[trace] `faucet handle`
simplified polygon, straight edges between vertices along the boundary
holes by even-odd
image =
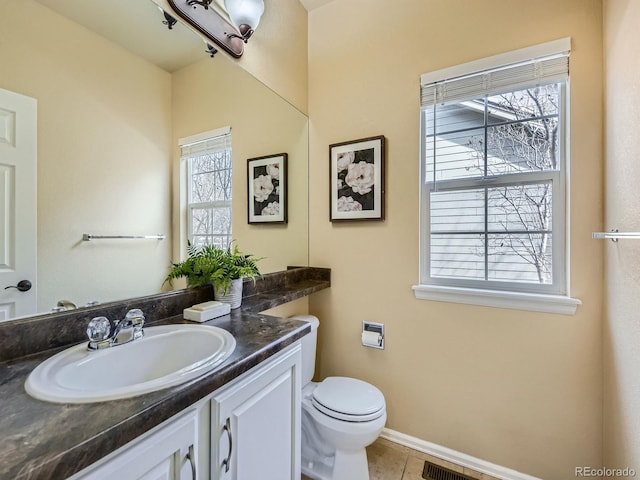
[[[142,325],[145,320],[144,313],[139,309],[132,309],[127,312],[124,320],[131,323],[133,325]]]
[[[100,317],[94,317],[88,324],[86,332],[88,337],[91,342],[100,342],[104,340],[109,336],[111,329],[111,324],[107,317],[102,316]]]
[[[132,326],[134,331],[133,339],[137,339],[141,338],[144,334],[143,327],[145,320],[142,310],[138,309],[130,309],[127,313],[123,321],[127,324]]]

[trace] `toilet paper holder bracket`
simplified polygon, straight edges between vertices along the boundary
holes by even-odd
[[[363,342],[362,340],[363,345],[370,347],[381,349],[384,349],[384,324],[378,323],[373,322],[363,321],[362,336]],[[372,338],[376,339],[374,342],[370,341],[371,337]],[[377,334],[377,338],[373,334]],[[365,342],[365,339],[370,340]]]

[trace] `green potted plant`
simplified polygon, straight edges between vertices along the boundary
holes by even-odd
[[[171,283],[174,279],[186,277],[188,287],[192,288],[212,284],[214,289],[214,299],[222,302],[231,304],[231,309],[240,307],[242,297],[242,284],[243,278],[250,278],[254,279],[260,275],[256,262],[262,259],[241,253],[237,245],[230,245],[226,250],[210,245],[198,248],[188,243],[187,251],[188,255],[187,259],[182,262],[173,264],[164,282]]]

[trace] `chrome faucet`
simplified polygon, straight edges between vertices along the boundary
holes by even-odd
[[[111,324],[107,317],[95,317],[89,323],[87,329],[87,334],[89,338],[88,349],[95,350],[117,346],[134,341],[144,336],[144,332],[143,328],[145,320],[143,312],[139,309],[133,309],[128,311],[124,319],[117,321],[111,334]]]
[[[51,312],[55,313],[67,311],[72,310],[79,308],[74,303],[68,300],[58,300],[56,307],[52,308]],[[97,306],[100,302],[96,300],[92,300],[83,305],[86,307]]]
[[[77,309],[76,305],[72,302],[68,300],[59,300],[57,303],[56,307],[52,308],[52,312],[54,313],[67,311]]]

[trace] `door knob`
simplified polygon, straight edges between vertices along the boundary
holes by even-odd
[[[5,287],[5,290],[12,288],[15,288],[21,292],[25,292],[31,289],[32,285],[32,283],[28,280],[20,280],[16,286],[9,286]]]

